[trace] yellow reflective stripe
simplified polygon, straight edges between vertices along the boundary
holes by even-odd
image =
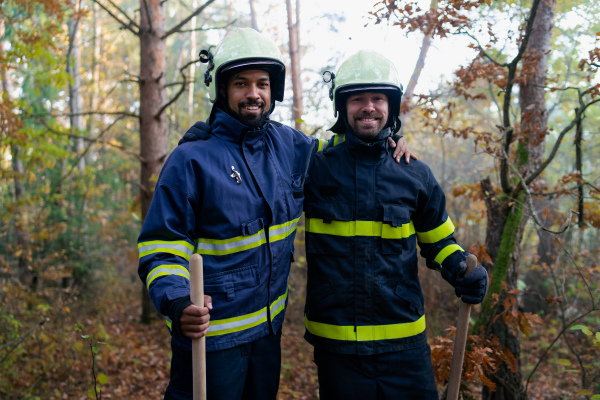
[[[457,251],[465,251],[457,244],[453,244],[445,247],[441,250],[435,258],[434,261],[441,265],[442,263],[448,256]]]
[[[380,237],[384,239],[400,239],[409,237],[415,233],[415,229],[412,221],[397,227],[393,227],[389,224],[378,221],[332,221],[326,224],[322,219],[312,218],[306,218],[306,231],[314,233],[347,237],[356,236],[371,236]]]
[[[356,332],[354,326],[340,326],[311,321],[305,317],[305,327],[313,335],[329,339],[349,341],[367,341],[397,339],[414,336],[425,331],[426,324],[424,314],[417,321],[406,323],[382,325],[356,326]]]
[[[258,247],[266,243],[267,239],[264,229],[262,229],[254,235],[248,236],[239,236],[228,239],[196,239],[196,253],[206,255],[221,255],[230,254]],[[279,225],[270,226],[269,231],[270,242],[281,240],[286,238],[295,231],[299,218]]]
[[[333,145],[336,146],[339,144],[344,142],[345,140],[345,135],[341,135],[337,134],[333,137]]]
[[[419,242],[424,243],[434,243],[439,241],[449,236],[454,233],[455,228],[449,216],[446,221],[435,229],[425,232],[417,232],[417,238]]]
[[[319,139],[317,139],[318,141],[318,145],[317,152],[318,152],[322,151],[325,146],[327,142],[323,140]]]
[[[170,264],[168,265],[162,265],[158,266],[151,270],[146,279],[147,286],[148,290],[152,281],[161,276],[174,275],[183,276],[189,280],[190,278],[189,271],[185,267],[178,265],[174,265]]]
[[[155,240],[157,241],[140,242],[138,245],[139,258],[156,253],[167,253],[179,256],[188,260],[194,252],[194,248],[193,245],[185,241],[165,241]]]
[[[219,320],[211,320],[210,323],[209,330],[206,336],[217,336],[249,329],[267,321],[267,307],[265,307],[260,310],[253,313],[231,318]],[[284,309],[286,300],[288,293],[288,289],[286,292],[273,302],[270,306],[272,320]]]

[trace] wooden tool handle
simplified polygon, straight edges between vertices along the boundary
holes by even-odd
[[[447,400],[457,400],[458,398],[464,358],[469,321],[471,306],[471,304],[460,302],[458,320],[456,328],[456,335],[454,344],[454,348],[447,394]],[[477,257],[471,253],[466,259],[467,267],[463,276],[467,275],[476,269],[478,262]]]
[[[206,400],[206,362],[205,337],[197,339],[192,339],[192,356],[193,378],[193,400]],[[193,254],[190,259],[190,291],[192,303],[198,306],[204,307],[203,263],[202,257],[198,254]]]

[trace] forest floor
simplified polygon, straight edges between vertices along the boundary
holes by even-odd
[[[130,294],[124,298],[123,307],[118,307],[111,312],[111,323],[105,327],[107,345],[100,346],[97,358],[97,370],[107,375],[107,383],[101,386],[103,399],[135,400],[133,399],[157,400],[162,399],[169,380],[170,352],[170,337],[164,321],[157,320],[148,325],[138,322],[141,305],[139,291],[133,289]],[[303,338],[304,328],[301,308],[291,305],[288,310],[282,336],[282,364],[278,400],[297,399],[318,399],[318,386],[312,348]],[[91,372],[88,373],[88,379],[83,381],[71,393],[80,392],[80,396],[63,395],[64,400],[74,398],[80,400],[88,399],[88,392],[92,384]],[[91,370],[91,356],[87,361]]]
[[[3,286],[0,295],[4,309],[0,315],[0,334],[4,334],[9,328],[6,322],[18,326],[19,336],[0,347],[0,399],[7,400],[54,400],[74,399],[161,400],[169,380],[170,350],[170,337],[164,321],[158,318],[150,324],[140,324],[141,288],[136,276],[114,277],[107,282],[100,281],[85,290],[53,288],[38,289],[33,295],[22,288]],[[282,366],[278,399],[318,399],[318,385],[312,347],[304,340],[303,305],[302,281],[292,273],[288,308],[282,334]],[[528,391],[529,399],[574,399],[580,396],[571,396],[577,386],[577,374],[570,370],[558,377],[554,372],[555,361],[542,363]],[[442,334],[454,316],[452,307],[442,307],[443,299],[430,296],[428,315],[428,334],[433,337]],[[530,370],[540,353],[540,337],[522,341],[522,361],[527,364],[525,370]],[[46,322],[39,326],[40,319]]]

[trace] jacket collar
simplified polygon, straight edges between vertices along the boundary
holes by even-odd
[[[248,132],[253,132],[252,137],[264,135],[268,122],[261,128],[257,130],[252,130],[247,126],[225,112],[217,108],[214,114],[214,119],[211,126],[212,130],[211,134],[224,140],[234,143],[241,143]]]
[[[387,138],[385,139],[370,143],[362,142],[355,137],[352,133],[346,132],[345,142],[347,143],[348,148],[352,155],[356,158],[377,160],[386,156],[388,152],[388,142]]]

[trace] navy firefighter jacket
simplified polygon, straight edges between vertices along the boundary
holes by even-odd
[[[426,344],[424,306],[424,300],[418,276],[417,255],[417,241],[428,267],[440,271],[445,277],[455,275],[465,257],[463,251],[453,238],[454,227],[445,210],[445,196],[428,166],[417,160],[412,160],[410,164],[396,163],[389,153],[386,141],[370,144],[360,143],[351,133],[334,138],[324,151],[316,155],[305,190],[306,244],[308,267],[307,297],[305,307],[305,338],[313,345],[337,353],[367,355],[413,348]],[[343,142],[334,147],[333,142]]]
[[[216,113],[208,139],[184,143],[174,149],[162,169],[148,213],[138,240],[140,278],[147,286],[151,299],[159,312],[168,317],[171,302],[190,294],[189,275],[189,258],[194,252],[203,256],[205,294],[212,295],[213,308],[206,344],[207,351],[216,351],[247,343],[279,330],[282,324],[287,302],[288,277],[296,228],[303,206],[301,177],[311,153],[313,139],[296,130],[269,121],[260,130],[252,130],[219,109]]]

